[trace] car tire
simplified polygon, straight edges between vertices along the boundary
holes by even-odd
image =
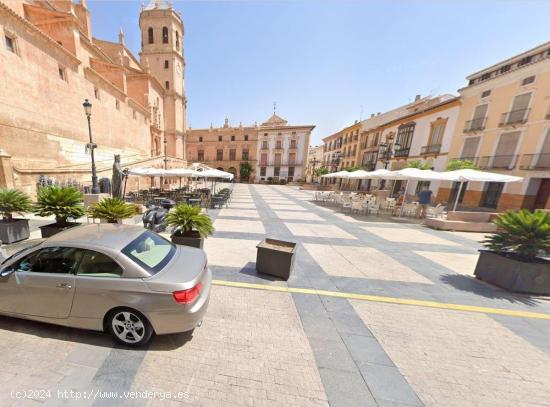
[[[110,312],[106,322],[108,332],[110,333],[115,341],[125,346],[132,347],[138,347],[145,346],[151,339],[153,332],[153,328],[145,316],[139,312],[130,308],[119,308]]]

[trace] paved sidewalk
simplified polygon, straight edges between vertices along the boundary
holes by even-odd
[[[510,294],[473,279],[472,275],[483,235],[429,230],[421,225],[375,216],[352,216],[312,202],[313,193],[286,186],[250,185],[236,184],[231,204],[227,208],[209,211],[217,231],[204,244],[215,279],[228,284],[213,286],[211,304],[203,325],[191,334],[156,337],[147,350],[127,350],[114,345],[107,335],[8,318],[0,317],[0,346],[5,350],[0,356],[0,405],[119,405],[284,406],[459,406],[550,405],[550,383],[547,368],[550,364],[550,320],[530,318],[529,313],[550,314],[550,300]],[[255,273],[256,246],[265,236],[298,242],[295,269],[288,283]],[[52,390],[51,397],[16,398],[13,391]],[[57,390],[85,391],[89,399],[76,401]],[[509,310],[502,315],[483,311],[469,312],[474,307]],[[340,293],[361,294],[355,298],[337,297]],[[143,391],[157,392],[154,397],[139,397]],[[376,299],[381,297],[393,300],[384,304]],[[426,304],[442,305],[440,310]],[[508,315],[520,310],[522,316]],[[419,305],[406,305],[416,299]],[[136,392],[131,399],[125,392]],[[293,290],[277,291],[290,286]]]

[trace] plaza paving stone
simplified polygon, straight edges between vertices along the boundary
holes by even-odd
[[[511,294],[475,280],[471,275],[483,235],[430,230],[417,222],[380,215],[355,215],[313,202],[313,193],[286,186],[236,184],[231,203],[222,209],[209,210],[217,232],[204,243],[215,279],[229,281],[242,287],[213,287],[210,307],[202,326],[190,334],[155,337],[146,350],[128,350],[114,345],[107,335],[0,317],[0,345],[9,351],[0,353],[0,405],[71,405],[67,400],[52,399],[43,402],[14,400],[5,389],[48,389],[118,391],[161,391],[186,392],[187,398],[178,401],[144,400],[87,400],[74,405],[117,405],[289,406],[358,406],[549,405],[550,321],[331,297],[317,294],[278,292],[243,287],[243,282],[274,289],[289,287],[410,299],[544,313],[550,313],[550,301],[540,298]],[[287,283],[255,272],[256,244],[266,237],[297,242],[295,269]],[[38,235],[37,226],[47,222],[32,219],[31,232]]]

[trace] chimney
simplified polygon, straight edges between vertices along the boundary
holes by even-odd
[[[356,120],[355,119],[354,124],[357,124],[358,120]]]
[[[377,115],[378,116],[382,113],[380,112],[378,112]]]
[[[419,101],[421,99],[421,95],[419,94],[418,93],[415,97],[415,102]]]
[[[375,115],[373,112],[370,117],[372,118],[376,116]]]

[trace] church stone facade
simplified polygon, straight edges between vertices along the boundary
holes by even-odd
[[[142,47],[138,58],[129,51],[124,42],[124,33],[120,32],[117,43],[93,38],[90,16],[85,0],[75,3],[69,0],[46,1],[34,0],[0,0],[0,187],[15,187],[33,194],[40,176],[55,178],[59,182],[74,181],[90,185],[90,156],[86,146],[89,142],[87,122],[82,104],[86,98],[92,103],[92,132],[99,178],[110,177],[114,154],[121,154],[123,166],[181,166],[186,164],[185,139],[186,102],[183,79],[185,66],[183,51],[184,26],[180,15],[167,3],[155,1],[142,9],[139,21],[142,38]]]

